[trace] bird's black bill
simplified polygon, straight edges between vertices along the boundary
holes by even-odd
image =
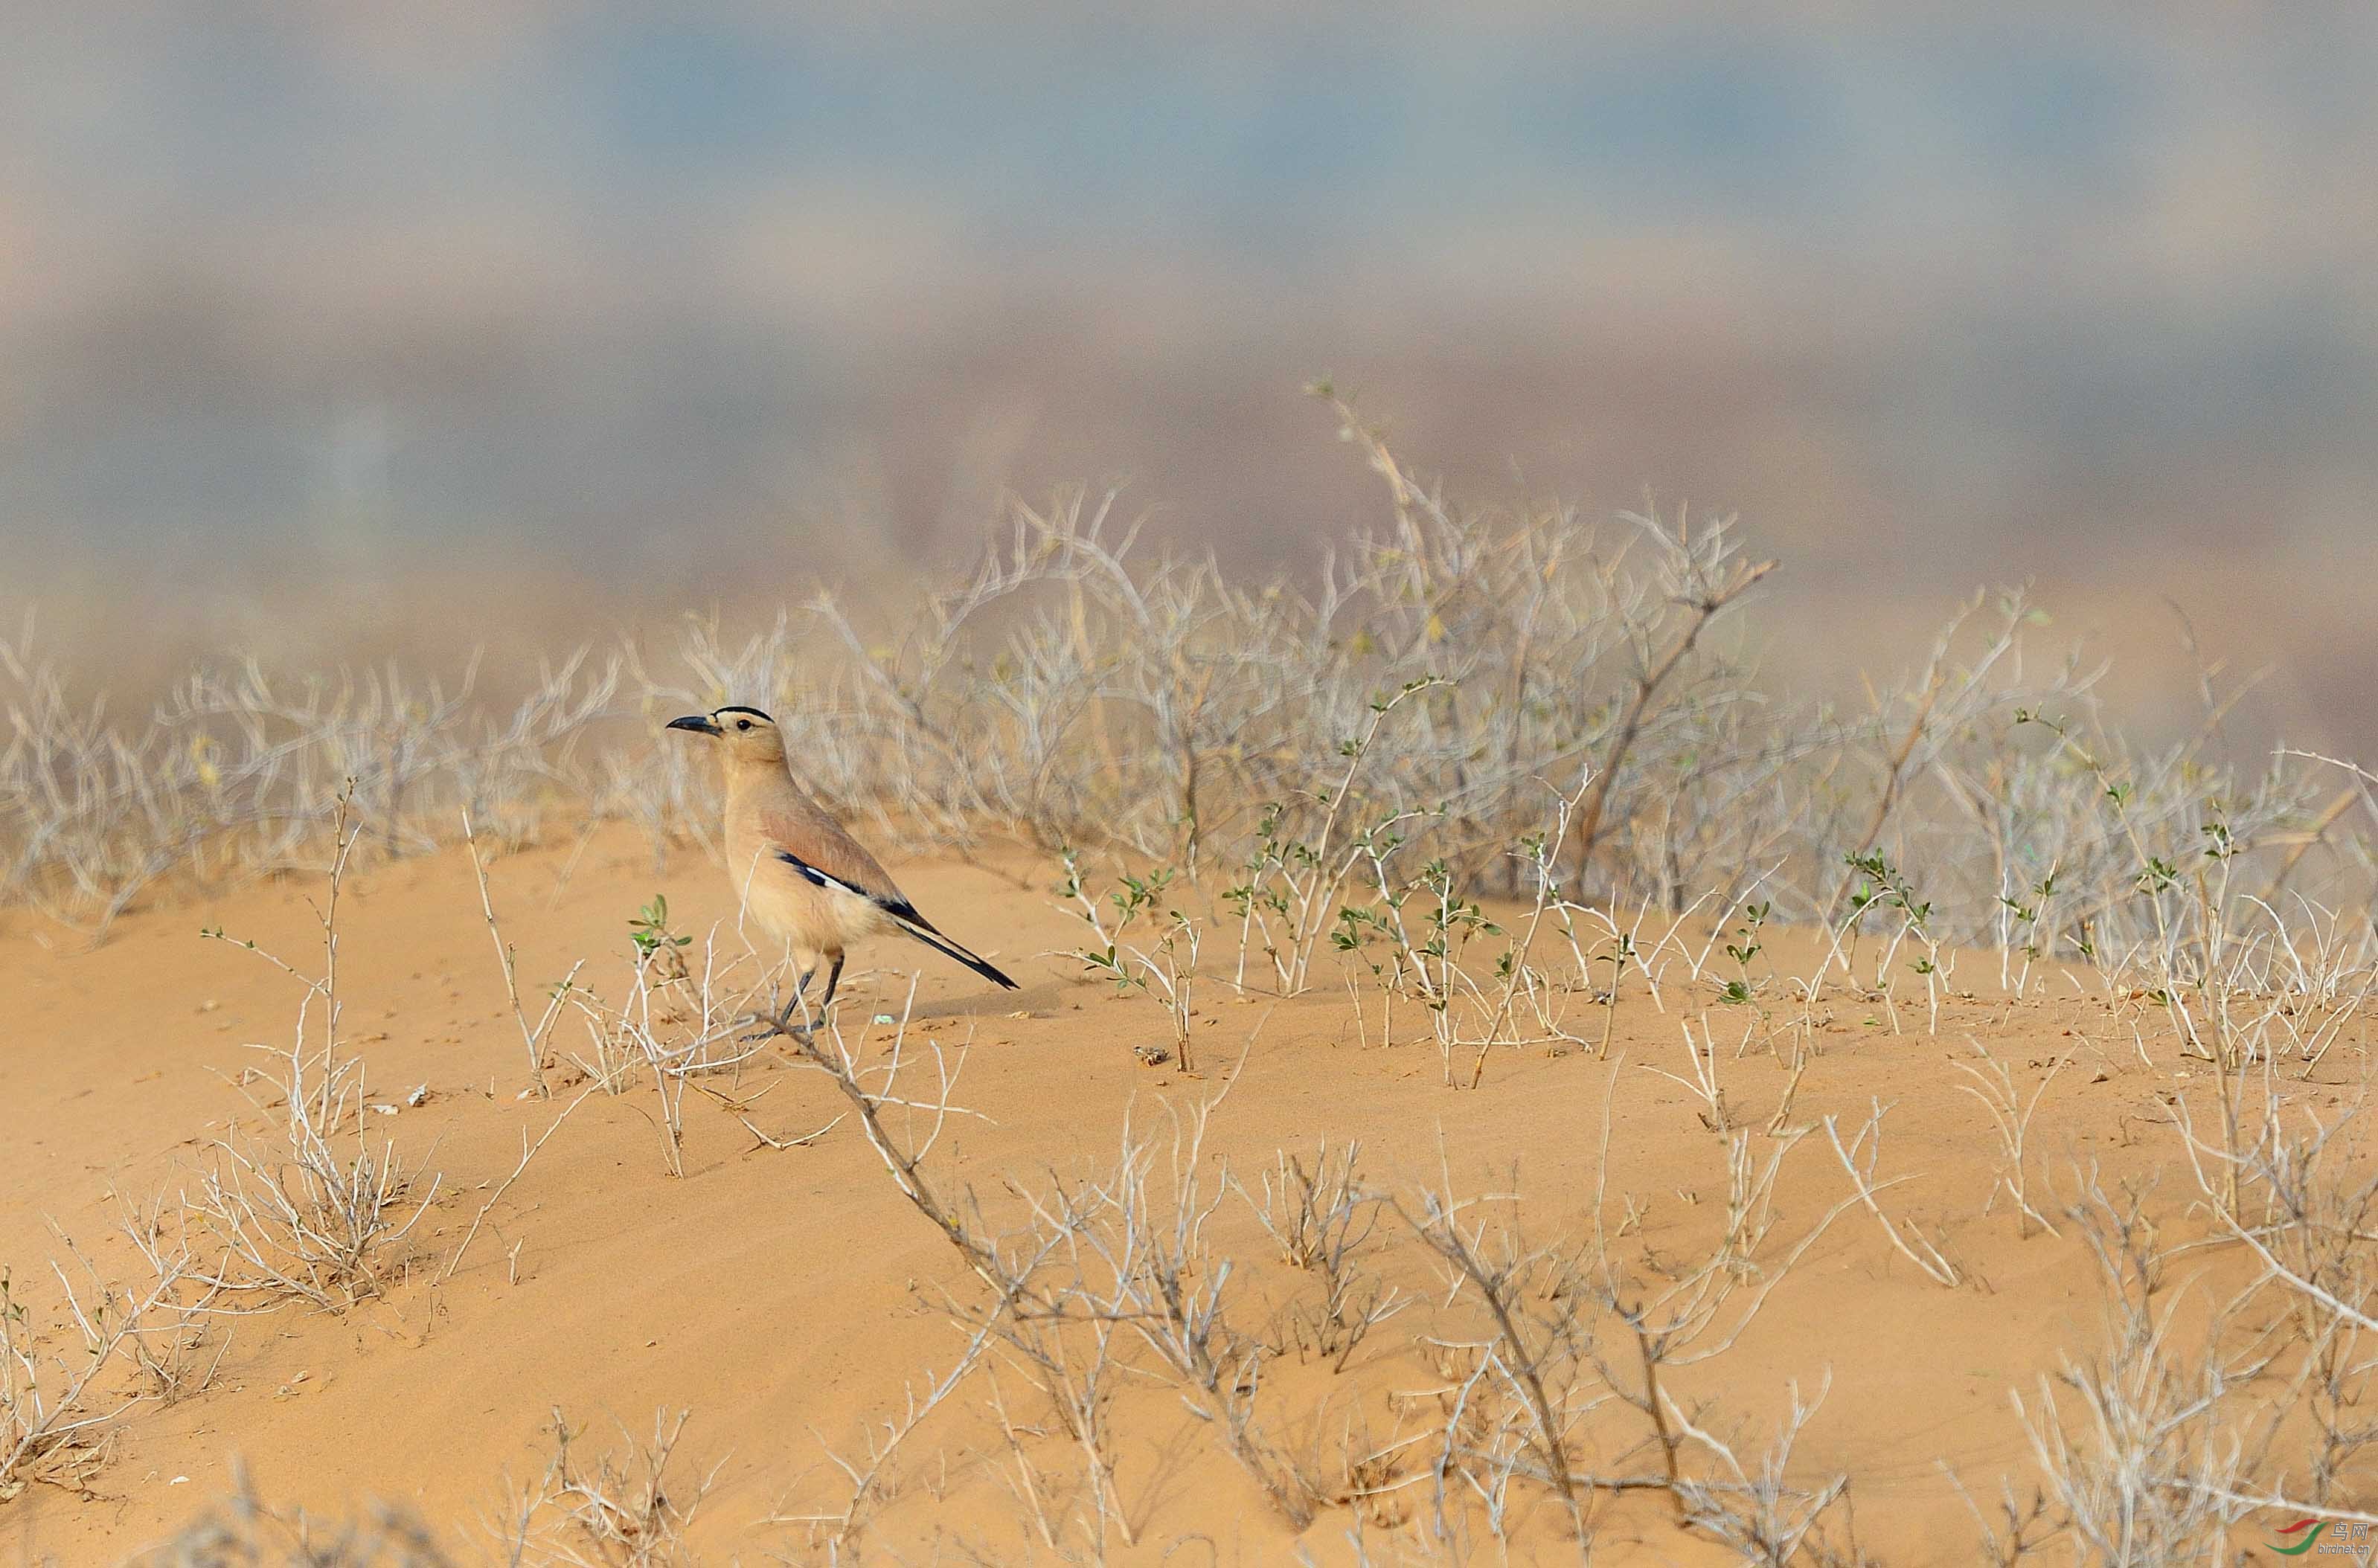
[[[709,716],[698,714],[680,717],[669,721],[666,728],[685,730],[715,736],[722,733],[721,728]]]

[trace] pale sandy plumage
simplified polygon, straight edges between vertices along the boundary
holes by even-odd
[[[1016,988],[1009,976],[939,931],[915,907],[878,861],[794,780],[780,731],[769,714],[738,704],[671,721],[668,727],[710,736],[720,743],[726,788],[725,844],[730,874],[745,914],[763,933],[785,946],[795,961],[798,982],[785,1015],[789,1017],[820,963],[830,966],[818,1017],[832,999],[849,946],[871,936],[903,934],[931,947],[1003,987]]]

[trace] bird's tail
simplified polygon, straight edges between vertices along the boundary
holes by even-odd
[[[911,937],[970,969],[986,979],[1003,987],[1012,989],[1020,988],[1018,984],[996,967],[938,932],[915,922],[900,918],[895,915],[901,928]]]

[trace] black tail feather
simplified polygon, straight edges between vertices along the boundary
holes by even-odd
[[[1008,989],[1021,988],[1017,983],[993,965],[919,922],[902,920],[902,928],[914,939],[966,966],[991,982]]]

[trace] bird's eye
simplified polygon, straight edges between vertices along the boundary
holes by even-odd
[[[750,720],[739,720],[737,728],[740,731],[748,731],[752,727]]]

